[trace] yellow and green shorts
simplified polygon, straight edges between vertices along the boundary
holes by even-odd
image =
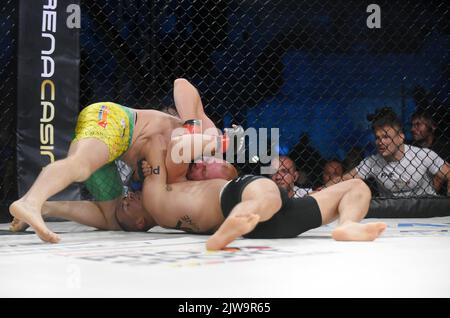
[[[80,112],[75,130],[74,142],[86,138],[94,138],[102,141],[107,145],[109,153],[108,163],[93,173],[91,177],[85,182],[87,188],[97,201],[105,201],[112,200],[122,195],[123,185],[118,170],[114,161],[129,149],[132,139],[135,121],[135,114],[132,109],[110,102],[102,102],[89,105]]]

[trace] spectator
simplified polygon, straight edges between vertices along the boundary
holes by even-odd
[[[423,148],[428,148],[432,150],[438,154],[443,159],[448,162],[450,161],[450,147],[448,144],[441,142],[441,140],[436,138],[435,133],[437,126],[434,121],[432,117],[428,112],[424,111],[416,111],[412,117],[412,124],[411,131],[413,138],[412,145]]]
[[[342,163],[338,160],[337,159],[333,159],[326,162],[323,169],[322,178],[323,184],[326,184],[333,179],[336,178],[342,177],[344,171]]]
[[[413,138],[413,142],[412,144],[418,147],[431,149],[447,162],[450,162],[450,146],[446,143],[442,142],[442,139],[436,138],[436,130],[437,126],[432,117],[427,111],[416,111],[412,117],[412,122],[411,131]],[[446,190],[444,186],[446,181],[436,177],[434,179],[434,186],[439,194],[445,194]]]
[[[279,158],[272,161],[272,166],[277,169],[277,172],[272,175],[271,178],[279,187],[283,188],[287,191],[290,198],[299,198],[304,196],[313,190],[309,188],[300,188],[294,184],[298,179],[299,173],[293,160],[287,156],[280,156]]]
[[[297,167],[297,171],[299,175],[297,180],[295,183],[298,187],[303,188],[312,188],[312,185],[307,176],[305,172],[301,169]]]
[[[360,162],[358,166],[342,176],[342,178],[335,178],[326,185],[330,185],[337,182],[354,178],[365,179],[371,177],[375,178],[379,190],[382,195],[399,197],[433,195],[437,195],[433,185],[432,176],[437,176],[441,179],[450,180],[450,164],[446,162],[433,151],[429,149],[411,146],[404,143],[405,136],[403,132],[401,123],[391,108],[386,107],[367,117],[372,123],[372,128],[376,138],[376,145],[378,153],[366,158]],[[447,195],[450,195],[450,188],[447,188]]]
[[[324,160],[320,153],[310,145],[309,138],[308,134],[303,134],[300,138],[299,142],[296,144],[289,154],[289,157],[294,159],[295,163],[297,167],[302,167],[302,170],[306,173],[307,179],[311,182],[314,187],[321,185],[322,168],[324,165]]]

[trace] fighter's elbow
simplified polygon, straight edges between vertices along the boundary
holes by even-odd
[[[189,84],[190,86],[190,82],[187,79],[183,78],[178,78],[174,80],[174,86],[184,85]]]

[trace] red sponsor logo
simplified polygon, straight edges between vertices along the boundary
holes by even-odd
[[[109,109],[108,107],[103,105],[99,111],[98,116],[98,125],[102,127],[102,128],[106,128],[108,121],[107,123],[108,112],[109,114]]]

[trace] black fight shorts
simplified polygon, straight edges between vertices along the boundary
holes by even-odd
[[[274,214],[272,218],[264,222],[259,223],[254,230],[243,236],[247,238],[290,238],[295,237],[302,233],[314,228],[320,227],[322,223],[322,219],[319,207],[315,199],[309,196],[301,198],[289,198],[286,191],[279,187],[282,205],[278,212]],[[228,183],[222,190],[220,199],[222,212],[225,218],[229,215],[234,207],[242,201],[242,193],[247,185],[256,180],[265,177],[250,175],[245,175],[236,178]]]

